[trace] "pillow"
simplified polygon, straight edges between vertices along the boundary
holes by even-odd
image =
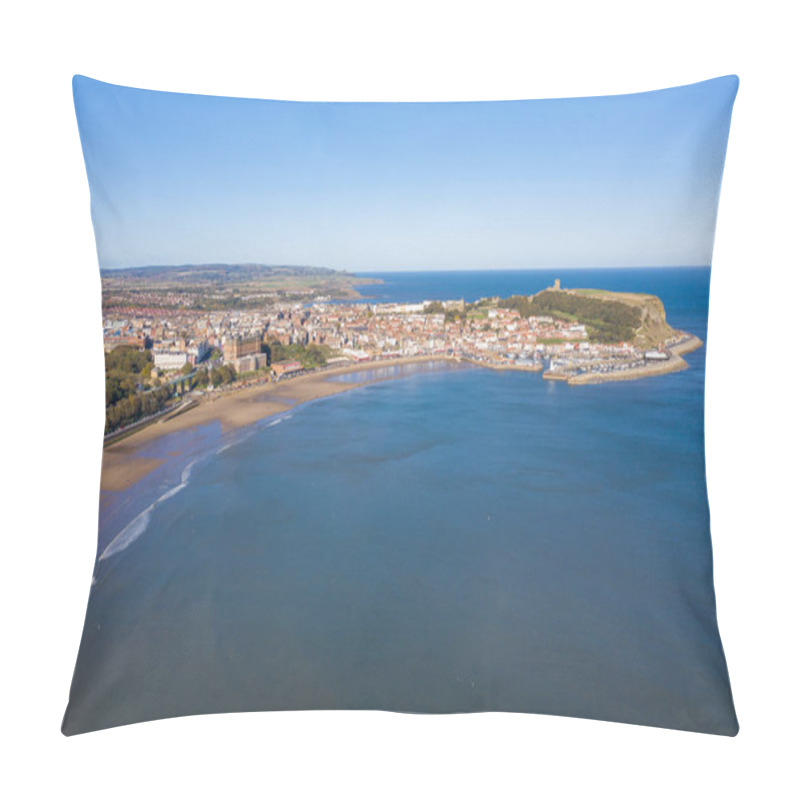
[[[728,132],[738,79],[733,75],[673,89],[624,96],[506,102],[362,103],[275,102],[166,93],[115,86],[76,75],[74,93],[101,269],[107,401],[96,563],[63,732],[69,735],[159,718],[236,711],[319,709],[372,709],[428,713],[507,711],[570,716],[733,736],[738,728],[716,617],[703,439],[704,366],[711,253]]]

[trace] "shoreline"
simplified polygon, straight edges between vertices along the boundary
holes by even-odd
[[[218,395],[199,399],[196,405],[178,414],[160,418],[104,444],[101,474],[101,491],[124,491],[164,463],[165,459],[146,457],[138,454],[143,447],[172,433],[218,422],[225,433],[290,410],[298,405],[370,384],[392,379],[379,377],[361,382],[329,382],[330,377],[389,367],[441,361],[460,363],[452,356],[441,355],[436,356],[417,356],[356,363],[311,372],[292,379],[229,390]]]
[[[424,355],[359,362],[313,371],[288,380],[230,389],[219,394],[193,400],[194,405],[156,419],[104,443],[101,474],[101,490],[115,492],[127,490],[147,475],[165,463],[166,459],[139,455],[145,446],[172,433],[215,423],[226,433],[287,411],[301,404],[393,378],[389,376],[351,382],[335,382],[328,379],[336,376],[417,364],[441,362],[464,364],[500,371],[540,372],[544,380],[557,380],[572,385],[585,385],[650,377],[687,369],[688,365],[681,356],[702,346],[703,342],[693,335],[669,349],[674,357],[667,363],[659,363],[618,373],[571,375],[543,373],[541,365],[521,367],[489,364],[471,358],[448,355]]]

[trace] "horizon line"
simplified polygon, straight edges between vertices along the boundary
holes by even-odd
[[[191,262],[171,264],[145,264],[109,267],[99,266],[100,272],[111,272],[141,269],[172,269],[208,267],[241,267],[245,266],[290,269],[304,269],[325,270],[356,275],[361,274],[367,275],[380,273],[417,274],[451,272],[522,272],[529,271],[626,269],[677,269],[710,268],[712,264],[661,264],[639,265],[590,265],[519,267],[438,267],[409,269],[401,268],[369,268],[335,267],[307,264],[284,264],[245,260],[232,262],[211,261],[207,262]]]

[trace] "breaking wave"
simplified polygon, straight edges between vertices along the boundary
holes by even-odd
[[[231,441],[229,441],[215,451],[215,455],[219,455],[226,451],[232,447],[239,444],[248,439],[256,433],[258,429],[257,427],[252,427],[244,433],[239,435]],[[281,422],[292,418],[292,414],[285,414],[281,416],[273,419],[263,426],[265,428],[273,427]]]
[[[118,535],[111,541],[98,558],[98,563],[126,549],[145,531],[149,523],[152,513],[156,507],[174,496],[187,486],[195,461],[191,461],[183,470],[181,476],[181,482],[167,491],[126,525]]]

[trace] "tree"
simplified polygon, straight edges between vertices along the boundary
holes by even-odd
[[[607,343],[632,340],[635,332],[641,323],[641,310],[624,302],[577,295],[562,291],[545,290],[530,298],[523,296],[515,296],[499,301],[498,307],[517,310],[522,317],[539,316],[550,316],[569,321],[573,320],[585,325],[590,340]]]
[[[122,345],[117,347],[105,354],[105,360],[106,372],[120,372],[141,374],[145,367],[151,368],[153,360],[152,353],[148,350],[139,350],[134,347],[126,345]]]
[[[272,340],[267,347],[269,355],[268,359],[270,364],[287,360],[296,360],[301,362],[305,368],[312,369],[324,365],[330,354],[330,348],[325,345],[313,344],[306,345],[300,344],[285,345],[276,340]]]

